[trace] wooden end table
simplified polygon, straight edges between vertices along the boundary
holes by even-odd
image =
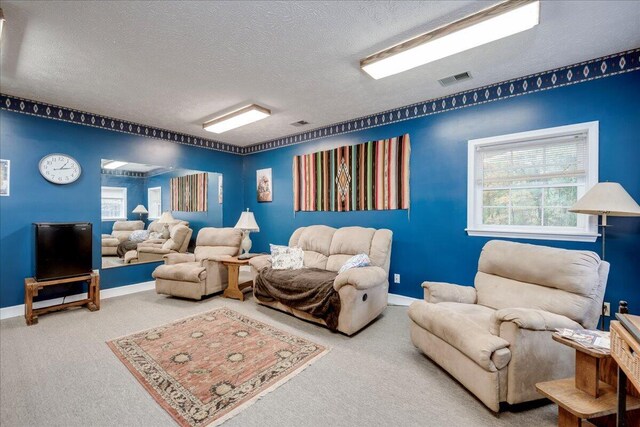
[[[25,317],[27,325],[33,325],[38,323],[38,315],[61,310],[72,307],[81,306],[86,306],[91,311],[96,311],[100,309],[100,279],[98,270],[95,270],[91,273],[86,275],[67,278],[42,281],[36,281],[34,277],[25,278],[24,284],[25,290]],[[86,299],[60,304],[38,309],[33,309],[33,298],[38,295],[38,292],[45,287],[66,283],[79,282],[85,280],[88,284],[88,294]]]
[[[553,334],[553,339],[576,350],[575,377],[544,382],[536,384],[537,391],[554,402],[558,405],[558,427],[578,427],[584,425],[581,420],[588,420],[595,425],[613,425],[617,408],[617,400],[616,385],[618,376],[616,363],[611,356],[610,352],[605,353],[597,352],[569,339]],[[627,408],[634,411],[626,413],[629,418],[637,421],[640,407],[640,400],[638,392],[630,385],[630,394],[627,398]]]
[[[228,285],[222,295],[227,298],[237,299],[244,302],[244,296],[243,289],[247,288],[252,286],[252,281],[250,281],[239,283],[239,270],[241,266],[250,264],[248,259],[239,259],[236,257],[232,257],[221,262],[228,268]]]

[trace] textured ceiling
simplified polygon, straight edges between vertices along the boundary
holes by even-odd
[[[115,2],[1,1],[6,21],[0,54],[0,88],[1,92],[244,146],[325,125],[629,49],[640,47],[640,1],[544,1],[541,10],[541,24],[529,31],[381,80],[374,80],[359,69],[360,58],[488,6],[496,1],[282,2],[235,1],[231,2]],[[219,135],[203,131],[200,124],[216,115],[250,103],[257,103],[273,110],[271,118]],[[443,89],[437,79],[469,70],[474,79]],[[311,124],[297,129],[288,123],[305,119]]]

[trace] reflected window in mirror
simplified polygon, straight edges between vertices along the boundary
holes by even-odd
[[[149,214],[148,218],[151,220],[158,219],[161,217],[162,211],[162,187],[153,187],[148,189],[148,199],[149,209],[148,207]]]
[[[102,220],[121,220],[127,218],[127,187],[115,187],[101,186],[101,212]]]

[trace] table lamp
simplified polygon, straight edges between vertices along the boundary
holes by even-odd
[[[251,231],[259,232],[259,227],[255,219],[254,214],[247,209],[246,211],[242,213],[237,223],[234,228],[243,230],[243,239],[241,245],[243,252],[238,258],[243,259],[249,258],[249,251],[252,245],[252,243],[249,236]]]
[[[141,204],[140,204],[135,207],[135,208],[132,212],[132,213],[137,214],[139,214],[139,219],[142,220],[142,215],[144,214],[148,214],[148,212],[146,208]]]
[[[170,212],[171,211],[167,211],[162,214],[162,215],[160,219],[158,220],[158,224],[163,224],[163,228],[162,235],[164,239],[168,239],[170,234],[169,231],[169,224],[175,222],[175,221]]]
[[[571,212],[584,214],[599,215],[602,217],[601,222],[599,226],[602,227],[602,259],[605,260],[605,248],[607,220],[607,216],[640,216],[640,207],[619,183],[611,182],[603,182],[597,184],[593,187],[567,211]]]

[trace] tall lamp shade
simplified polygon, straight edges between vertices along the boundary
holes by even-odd
[[[140,204],[136,206],[132,212],[132,213],[137,214],[139,214],[141,220],[143,214],[148,214],[148,212],[146,208],[142,205]]]
[[[175,220],[172,215],[171,212],[167,211],[163,213],[158,221],[158,224],[163,224],[163,226],[162,235],[164,239],[168,239],[170,235],[169,228],[169,224],[175,221]]]
[[[255,219],[254,214],[247,209],[245,212],[242,212],[240,217],[234,228],[243,230],[243,238],[241,246],[243,253],[239,258],[247,258],[252,244],[249,235],[251,231],[259,232],[259,227]]]
[[[607,216],[640,216],[640,207],[624,188],[619,183],[611,182],[603,182],[597,184],[593,187],[568,210],[571,212],[585,214],[598,215],[602,217],[600,226],[602,227],[602,259],[605,259],[605,247],[607,220]]]

